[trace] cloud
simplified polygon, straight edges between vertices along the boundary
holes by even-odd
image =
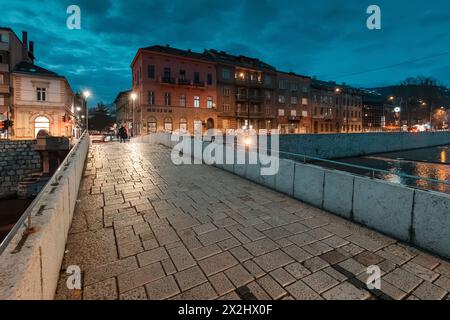
[[[382,11],[382,31],[369,31],[366,27],[366,7],[372,3],[367,0],[231,0],[227,1],[211,0],[138,0],[134,1],[114,0],[48,0],[20,1],[0,0],[2,11],[2,24],[11,27],[20,35],[21,30],[28,30],[30,39],[35,40],[37,63],[66,76],[75,90],[90,88],[95,95],[91,101],[112,102],[119,91],[127,89],[131,86],[130,64],[138,48],[155,44],[170,44],[176,47],[201,51],[206,48],[214,48],[237,54],[253,56],[286,71],[290,70],[331,80],[339,76],[393,64],[450,50],[450,22],[444,9],[448,7],[448,0],[437,0],[427,3],[415,0],[377,1]],[[339,79],[358,86],[368,86],[395,83],[410,75],[420,74],[431,75],[450,86],[448,75],[449,65],[447,56],[440,59],[431,59],[395,68]],[[82,21],[82,30],[67,30],[66,25],[66,7],[75,3],[81,7]]]

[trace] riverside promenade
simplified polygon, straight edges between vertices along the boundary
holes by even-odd
[[[203,165],[175,166],[170,159],[170,149],[163,146],[131,142],[126,144],[113,143],[95,144],[91,146],[66,247],[66,252],[61,270],[56,299],[450,299],[450,263],[375,232],[214,167]],[[82,290],[69,290],[66,285],[67,275],[64,269],[76,265],[82,271]],[[382,271],[380,289],[369,290],[365,284],[368,278],[367,267],[376,264]]]

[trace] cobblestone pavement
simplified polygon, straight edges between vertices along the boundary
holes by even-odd
[[[68,240],[57,292],[56,299],[331,299],[449,299],[450,283],[450,263],[431,256],[387,237],[216,168],[203,165],[176,166],[171,163],[169,149],[159,145],[107,143],[95,145],[91,147]],[[70,265],[78,265],[82,271],[82,290],[67,290],[65,269]],[[368,277],[367,266],[377,264],[383,272],[380,290],[368,290],[365,284]]]

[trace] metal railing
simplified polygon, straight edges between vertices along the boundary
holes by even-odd
[[[48,191],[59,184],[58,182],[64,168],[68,166],[71,159],[79,148],[84,139],[90,139],[85,130],[76,144],[75,144],[57,169],[47,182],[42,189],[27,208],[22,214],[19,219],[0,244],[0,255],[3,253],[22,226],[26,227],[24,234],[29,234],[34,231],[32,217],[32,212],[36,209],[38,204],[43,196]],[[43,209],[38,208],[38,212]]]
[[[373,179],[377,179],[375,173],[378,173],[397,176],[401,178],[406,178],[411,179],[417,181],[424,181],[439,184],[450,185],[450,181],[417,176],[397,172],[395,173],[391,171],[370,167],[348,163],[306,155],[304,154],[295,153],[284,151],[275,151],[272,153],[279,154],[283,154],[289,156],[300,159],[304,163],[314,164],[314,162],[320,162],[332,164],[346,167],[356,169],[364,170],[370,172]],[[273,152],[269,149],[265,149],[258,146],[255,151],[265,151],[268,155]],[[249,146],[236,143],[235,148],[238,146],[249,149]],[[289,160],[298,161],[291,158],[286,157],[285,159]],[[418,186],[405,185],[409,187],[416,188]],[[223,144],[228,145],[225,140]],[[342,171],[343,170],[335,169],[334,170]],[[333,169],[332,167],[327,169]],[[352,173],[358,175],[360,174],[354,173]]]

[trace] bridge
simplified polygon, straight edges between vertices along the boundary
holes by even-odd
[[[111,143],[89,145],[88,137],[84,136],[20,221],[0,255],[0,299],[359,299],[450,299],[450,266],[445,238],[431,244],[421,239],[426,230],[421,229],[419,213],[411,216],[419,207],[427,217],[434,233],[433,214],[448,219],[447,197],[433,192],[430,199],[410,188],[394,189],[405,203],[412,199],[416,209],[407,207],[410,215],[381,223],[369,215],[376,211],[385,220],[379,207],[368,202],[366,210],[358,211],[355,199],[351,199],[351,215],[346,216],[346,203],[338,200],[346,197],[348,184],[364,186],[376,194],[381,187],[356,177],[337,177],[302,164],[294,164],[294,174],[289,174],[290,161],[280,163],[280,175],[285,178],[266,182],[256,179],[248,168],[200,165],[174,165],[170,158],[170,139],[165,135],[156,135],[149,142]],[[370,266],[378,266],[381,273],[381,287],[369,289],[367,283]],[[77,269],[81,270],[81,288],[72,288],[68,284]],[[311,188],[304,192],[294,186],[299,173]],[[318,202],[312,177],[329,187],[320,190],[322,197]],[[329,191],[333,177],[339,183],[340,189]],[[401,214],[404,209],[397,203],[390,203]],[[334,199],[340,206],[332,206],[324,199]],[[366,197],[352,189],[353,198]],[[446,228],[448,220],[440,219],[440,223]],[[292,175],[292,192],[288,184]],[[433,208],[421,204],[428,201]]]

